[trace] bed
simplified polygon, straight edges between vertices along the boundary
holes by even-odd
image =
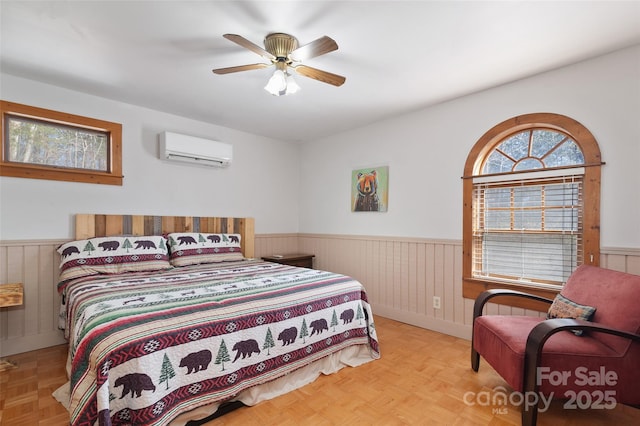
[[[331,374],[346,366],[357,366],[380,357],[373,316],[364,287],[351,277],[324,271],[296,267],[254,259],[254,219],[115,215],[76,215],[76,239],[60,246],[61,263],[58,290],[61,294],[60,326],[69,342],[68,371],[68,406],[72,425],[147,425],[183,424],[189,420],[206,418],[224,404],[235,401],[251,405],[287,392],[311,382],[321,374]]]

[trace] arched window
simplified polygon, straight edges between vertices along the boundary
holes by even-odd
[[[582,263],[599,264],[599,221],[601,157],[599,147],[592,134],[583,126],[571,118],[556,114],[539,113],[515,117],[497,125],[482,136],[472,149],[467,159],[464,172],[463,251],[464,297],[474,298],[485,289],[499,287],[523,288],[553,298],[576,267]]]

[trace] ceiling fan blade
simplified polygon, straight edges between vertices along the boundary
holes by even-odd
[[[233,34],[224,34],[223,37],[243,47],[252,51],[257,54],[266,58],[270,60],[275,60],[276,57],[259,46],[239,35]]]
[[[338,49],[338,45],[334,40],[327,36],[324,36],[294,50],[290,53],[289,58],[295,61],[301,61],[316,57]]]
[[[229,67],[223,68],[213,69],[212,72],[216,74],[225,74],[238,72],[259,69],[269,67],[274,64],[255,63],[257,64],[250,64],[246,65]]]
[[[341,86],[346,80],[346,78],[342,76],[307,66],[303,65],[297,65],[299,66],[293,67],[297,73],[307,77],[315,79],[322,82],[330,84],[336,86]]]

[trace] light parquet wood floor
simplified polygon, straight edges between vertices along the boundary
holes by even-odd
[[[519,406],[472,405],[465,403],[465,393],[492,392],[495,387],[507,385],[483,359],[478,374],[470,369],[470,342],[380,317],[375,318],[382,354],[382,358],[356,368],[345,368],[332,376],[322,376],[313,383],[293,392],[252,407],[243,407],[207,424],[208,426],[225,425],[315,425],[520,425]],[[14,356],[9,358],[18,364],[17,368],[0,373],[0,426],[68,425],[69,415],[50,394],[66,381],[64,369],[66,357],[66,346],[58,346]],[[611,410],[564,410],[561,401],[553,403],[549,410],[539,415],[539,426],[602,425],[640,425],[640,410],[620,405]]]

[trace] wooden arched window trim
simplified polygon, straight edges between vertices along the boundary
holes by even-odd
[[[559,291],[550,289],[533,288],[525,285],[499,282],[472,277],[473,187],[472,178],[481,174],[481,168],[486,157],[496,145],[508,136],[524,130],[541,127],[558,130],[570,135],[583,152],[585,172],[584,181],[584,218],[583,241],[584,263],[599,266],[600,254],[600,205],[601,155],[596,139],[590,131],[577,121],[566,116],[552,113],[534,113],[514,117],[499,123],[484,134],[472,148],[465,163],[463,179],[463,297],[474,299],[484,290],[495,288],[506,288],[525,291],[553,299]],[[505,298],[497,302],[530,309],[546,311],[549,306],[532,302]]]

